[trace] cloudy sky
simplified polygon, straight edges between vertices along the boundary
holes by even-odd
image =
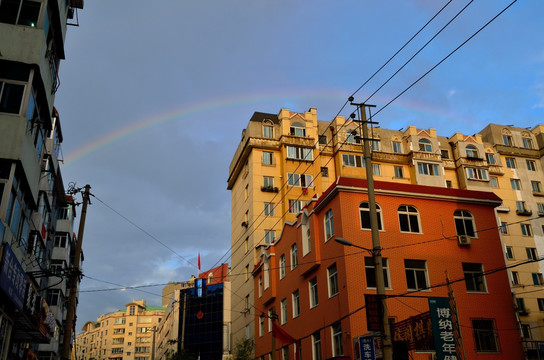
[[[182,1],[97,0],[85,2],[85,9],[79,12],[79,27],[69,27],[66,42],[66,60],[62,63],[56,105],[62,121],[64,164],[62,168],[65,183],[90,184],[93,197],[88,213],[84,239],[84,279],[81,286],[77,328],[101,315],[121,308],[131,300],[145,298],[149,304],[160,305],[162,285],[121,291],[118,287],[152,285],[185,280],[196,273],[197,255],[201,252],[203,270],[230,259],[226,255],[230,245],[230,193],[226,189],[229,162],[240,140],[241,133],[254,111],[277,113],[283,107],[300,113],[315,106],[320,120],[332,120],[346,100],[447,2],[443,0],[324,1],[220,0]],[[473,2],[412,61],[367,102],[377,105],[375,119],[383,128],[398,129],[412,125],[426,129],[435,127],[440,135],[450,136],[455,132],[474,134],[491,122],[529,128],[544,121],[544,46],[543,1],[534,0],[517,1],[492,23],[389,106],[388,103],[510,4],[510,0],[482,0]],[[376,77],[355,94],[356,101],[364,101],[470,1],[452,0],[445,10]],[[347,116],[353,109],[347,108],[339,113]]]

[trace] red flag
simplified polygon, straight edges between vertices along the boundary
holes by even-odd
[[[296,339],[291,336],[285,331],[278,326],[276,322],[272,322],[272,330],[273,336],[280,340],[283,344],[287,344],[288,345],[296,342]]]
[[[198,269],[200,272],[201,268],[201,264],[200,253],[198,253]]]

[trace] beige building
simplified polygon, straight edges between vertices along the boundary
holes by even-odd
[[[340,176],[365,178],[359,123],[338,116],[331,123],[317,120],[317,111],[313,108],[304,113],[295,113],[282,108],[278,114],[255,113],[242,133],[242,137],[229,168],[228,187],[231,192],[231,262],[233,343],[244,336],[253,337],[255,332],[253,325],[256,312],[252,307],[254,295],[250,274],[256,263],[255,247],[272,242],[279,237],[284,221],[293,221],[305,202],[326,189]],[[373,171],[376,180],[465,189],[493,191],[505,201],[497,209],[497,224],[489,224],[489,228],[496,228],[501,222],[506,262],[510,265],[537,258],[544,253],[543,220],[538,216],[544,216],[543,180],[544,126],[540,125],[531,130],[491,124],[478,134],[470,135],[456,133],[449,137],[439,136],[435,129],[421,129],[411,126],[404,130],[370,129]],[[544,295],[539,295],[543,285],[541,265],[538,261],[512,268],[511,273],[516,302],[525,339],[542,340],[543,336],[540,329],[544,327]],[[475,229],[469,234],[477,242],[477,232],[486,229]]]
[[[158,328],[164,316],[165,308],[147,305],[145,300],[131,302],[126,305],[125,309],[112,313],[100,316],[95,322],[89,320],[83,327],[82,332],[77,335],[72,354],[72,360],[99,360],[103,359],[116,360],[151,360],[153,356],[153,350],[155,338],[155,332]]]

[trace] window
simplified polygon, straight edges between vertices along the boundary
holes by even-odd
[[[282,346],[282,360],[289,360],[289,348],[288,346],[284,346],[283,348]]]
[[[63,295],[61,290],[59,289],[49,289],[47,292],[46,300],[49,306],[58,306],[62,305],[64,296]]]
[[[301,201],[299,200],[291,200],[290,198],[289,203],[289,207],[288,211],[289,213],[298,214],[300,211],[301,213]]]
[[[402,149],[401,142],[395,141],[393,141],[392,144],[393,148],[393,152],[396,153],[402,153]]]
[[[544,311],[544,298],[538,298],[537,300],[538,304],[538,307],[540,311]]]
[[[326,135],[319,135],[318,140],[319,144],[322,145],[327,145],[328,143],[328,141]]]
[[[293,123],[290,128],[290,135],[296,136],[300,136],[302,137],[306,136],[306,130],[303,125],[297,123]]]
[[[475,230],[474,219],[472,215],[469,211],[463,210],[456,210],[454,213],[454,218],[456,229],[457,235],[467,235],[471,237],[475,237]]]
[[[452,182],[451,180],[446,180],[446,186],[447,188],[451,188],[453,187]]]
[[[490,319],[473,319],[472,322],[473,333],[476,347],[476,352],[487,352],[487,353],[499,351],[498,342],[498,337],[495,329],[494,320]]]
[[[287,158],[290,159],[300,160],[311,161],[313,160],[313,149],[309,148],[297,147],[291,146],[287,146]]]
[[[245,312],[249,311],[249,294],[245,296],[244,301],[244,307],[243,311]]]
[[[469,179],[478,180],[488,180],[488,174],[486,169],[472,168],[466,168],[467,176]]]
[[[525,201],[516,201],[516,206],[517,212],[522,213],[528,212],[528,209],[526,208]]]
[[[149,353],[150,351],[150,347],[135,347],[135,353]]]
[[[268,138],[273,138],[273,125],[271,121],[265,121],[263,124],[263,137]]]
[[[282,254],[280,257],[280,279],[282,279],[285,277],[286,273],[286,258],[285,254]]]
[[[258,296],[259,298],[262,297],[263,289],[263,279],[261,275],[258,280]]]
[[[69,235],[66,233],[63,233],[55,235],[55,241],[54,246],[57,247],[66,248],[69,243]]]
[[[400,229],[403,233],[404,232],[420,233],[419,220],[419,214],[417,210],[414,206],[404,205],[400,205],[398,210]]]
[[[364,168],[366,167],[365,160],[363,156],[356,155],[350,154],[342,154],[342,162],[343,166],[353,167]]]
[[[506,246],[506,258],[509,259],[514,259],[513,248],[510,246]]]
[[[319,331],[312,334],[312,360],[322,360],[321,347],[321,340],[320,333]]]
[[[519,275],[517,271],[512,271],[512,284],[515,285],[519,285]]]
[[[275,241],[275,231],[271,230],[265,230],[265,243],[268,244],[273,244]]]
[[[466,156],[469,158],[478,158],[478,152],[477,148],[473,145],[470,145],[466,146]]]
[[[447,150],[441,150],[441,159],[449,159],[449,151]]]
[[[367,285],[367,288],[376,288],[376,275],[374,257],[365,257],[364,261],[365,265],[365,273]],[[384,283],[385,288],[390,288],[389,274],[388,267],[388,262],[387,258],[382,258],[382,267],[383,271]]]
[[[490,178],[490,183],[492,188],[499,188],[498,178],[493,176],[491,177]]]
[[[532,231],[531,226],[530,224],[526,224],[522,223],[521,225],[520,223],[522,235],[525,236],[532,236]]]
[[[521,188],[521,184],[519,179],[510,179],[511,184],[511,188],[514,190],[520,190]]]
[[[133,305],[129,307],[129,315],[135,315],[135,306]]]
[[[530,325],[526,324],[521,324],[521,328],[522,336],[523,339],[531,339],[531,332]]]
[[[313,181],[313,177],[310,175],[292,173],[288,173],[288,185],[291,186],[304,187],[308,187],[312,186]]]
[[[245,279],[246,281],[249,280],[249,264],[245,266]]]
[[[369,202],[362,202],[359,207],[361,222],[361,228],[364,229],[371,229],[370,222],[370,211]],[[376,205],[376,212],[377,216],[378,228],[379,230],[383,230],[382,221],[382,215],[381,208],[377,203]]]
[[[265,165],[273,165],[273,153],[271,152],[263,151],[262,164]]]
[[[292,245],[291,250],[291,270],[295,269],[296,268],[298,264],[297,251],[297,245],[296,243]]]
[[[125,332],[125,328],[120,328],[116,329],[113,329],[113,334],[124,334]]]
[[[264,315],[261,315],[259,318],[259,336],[264,336],[264,319],[265,319]]]
[[[292,304],[293,310],[292,308],[293,314],[293,318],[295,318],[299,316],[300,314],[300,300],[299,291],[298,289],[292,293]]]
[[[489,165],[494,165],[496,164],[494,155],[490,153],[486,153],[485,156],[486,154],[486,159]]]
[[[333,356],[339,356],[343,355],[343,341],[341,324],[342,323],[338,322],[331,326],[332,344]]]
[[[381,176],[381,166],[378,164],[372,164],[372,166],[373,174],[377,176]]]
[[[264,215],[267,216],[274,216],[274,204],[272,203],[264,203]]]
[[[526,313],[527,311],[525,304],[525,300],[522,298],[515,298],[516,308],[517,308],[516,310],[521,313]]]
[[[328,282],[328,284],[329,298],[334,296],[339,293],[338,279],[337,272],[337,268],[336,264],[334,264],[327,268]]]
[[[346,131],[346,143],[359,144],[361,143],[361,138],[355,129],[351,130]]]
[[[41,3],[37,1],[23,0],[5,0],[0,3],[0,22],[36,27],[39,18]]]
[[[325,223],[325,241],[329,240],[334,234],[334,229],[333,214],[332,209],[330,209],[326,212],[324,221]]]
[[[539,215],[544,215],[544,203],[537,203],[537,210]]]
[[[372,139],[371,141],[370,139],[371,150],[374,151],[379,151],[379,147],[380,141],[379,139]]]
[[[430,140],[424,138],[419,140],[419,151],[426,152],[432,152],[432,146]]]
[[[268,315],[268,332],[272,332],[272,328],[273,314],[274,316],[273,311],[272,309],[269,309],[267,313]]]
[[[267,189],[270,189],[274,187],[274,178],[272,177],[264,176],[263,179],[263,187]]]
[[[523,137],[522,142],[523,140],[523,147],[527,149],[533,149],[533,144],[532,139],[527,137]]]
[[[249,250],[249,239],[247,236],[246,239],[244,241],[244,246],[245,252],[246,254]]]
[[[537,254],[536,248],[526,248],[527,258],[533,260],[537,260],[538,257]]]
[[[526,160],[527,169],[530,171],[536,171],[536,165],[535,161],[531,160]]]
[[[531,181],[532,191],[536,193],[541,193],[542,191],[542,186],[540,181]]]
[[[439,173],[439,166],[436,164],[420,162],[418,162],[418,173],[424,175],[437,176],[441,175]]]
[[[287,300],[284,298],[280,303],[280,317],[281,325],[285,324],[287,321]]]
[[[312,308],[318,305],[318,291],[317,278],[315,277],[309,281],[309,292],[310,308]]]
[[[540,273],[532,273],[533,284],[536,285],[544,285],[544,279],[542,274]]]
[[[412,260],[404,259],[405,266],[405,270],[408,290],[420,290],[428,288],[427,277],[426,262],[423,260]]]
[[[401,166],[394,166],[394,170],[395,178],[399,178],[400,179],[404,178],[403,171],[403,167]]]
[[[503,134],[502,136],[503,144],[507,146],[513,146],[512,137],[511,135],[507,134]]]
[[[515,159],[510,157],[505,157],[506,165],[508,168],[515,169],[516,167]]]
[[[324,177],[328,177],[328,167],[321,167],[321,176]]]
[[[464,274],[466,289],[467,287],[467,292],[486,292],[487,290],[484,274],[483,265],[475,263],[463,263],[462,266]]]

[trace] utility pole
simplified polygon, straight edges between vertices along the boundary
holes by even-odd
[[[62,360],[70,360],[71,354],[71,349],[70,342],[72,334],[72,329],[74,326],[74,321],[76,298],[76,294],[81,273],[80,268],[80,261],[82,250],[82,244],[87,210],[87,206],[89,202],[90,190],[90,185],[86,184],[83,196],[83,202],[76,246],[74,260],[70,275],[70,289],[68,302],[68,306],[64,330],[61,357]]]
[[[372,240],[372,252],[376,277],[376,282],[377,296],[381,306],[381,332],[383,351],[383,360],[393,360],[392,344],[386,299],[385,296],[385,285],[379,233],[373,176],[373,170],[371,161],[370,142],[374,140],[369,137],[367,124],[372,122],[366,119],[366,108],[376,107],[373,105],[369,105],[362,103],[353,103],[353,96],[349,98],[351,105],[356,106],[359,113],[359,120],[354,120],[359,122],[362,129],[363,153],[366,169],[371,232]],[[356,114],[352,114],[352,119],[355,115]]]

